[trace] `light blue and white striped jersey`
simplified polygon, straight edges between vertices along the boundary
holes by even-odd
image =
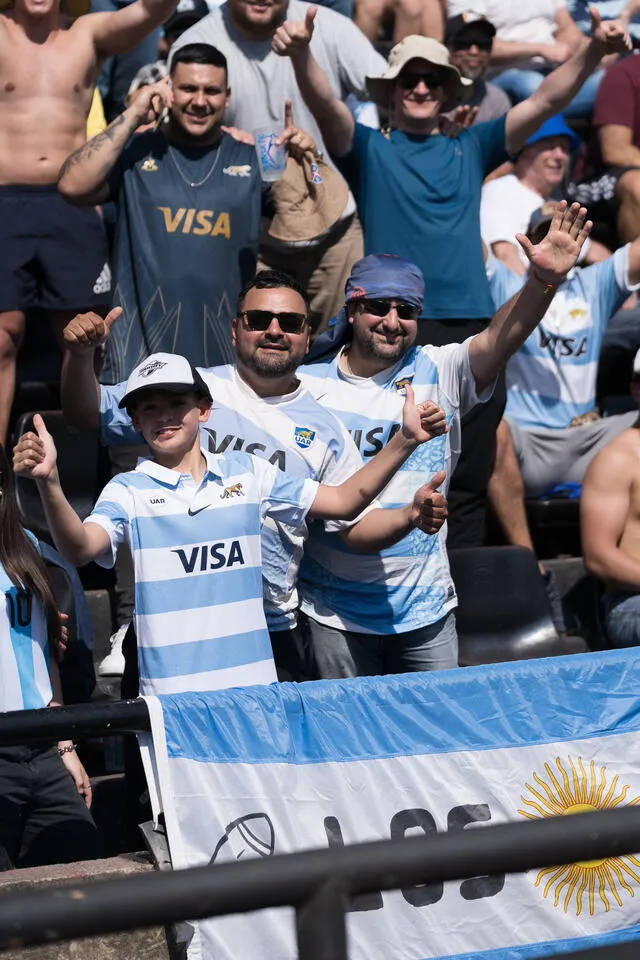
[[[213,407],[209,421],[201,428],[203,440],[211,451],[218,454],[241,450],[267,460],[291,475],[338,486],[362,466],[360,455],[343,424],[328,410],[315,401],[302,385],[289,395],[261,398],[243,380],[232,365],[198,369],[213,395]],[[298,605],[297,578],[306,532],[305,523],[296,529],[280,523],[276,518],[267,518],[262,530],[263,577],[265,611],[269,628],[273,632],[295,627]],[[125,384],[101,387],[101,435],[104,444],[132,443],[140,440],[126,411],[117,407],[125,391]],[[326,522],[327,529],[340,530],[350,525],[342,522]]]
[[[152,460],[141,460],[134,471],[117,475],[107,484],[86,523],[95,522],[105,529],[111,539],[111,551],[97,561],[106,567],[113,566],[118,545],[126,540],[133,555],[135,586],[135,613],[141,694],[155,694],[207,690],[276,681],[276,675],[262,601],[262,573],[261,528],[267,514],[295,527],[303,523],[317,493],[317,482],[288,475],[263,460],[240,452],[220,456],[204,451],[208,467],[198,487],[191,476],[164,467]]]
[[[19,588],[10,580],[4,568],[0,565],[0,590],[4,596],[4,602],[0,611],[0,712],[28,709],[38,709],[48,706],[53,696],[50,675],[51,652],[45,614],[41,604],[30,592]],[[25,531],[36,545],[37,541],[29,531]]]
[[[640,288],[628,284],[628,245],[619,249],[607,260],[587,267],[574,270],[560,287],[542,321],[508,363],[506,373],[508,396],[505,416],[526,429],[564,429],[575,417],[593,410],[596,403],[596,378],[603,337],[609,321],[632,291]],[[487,262],[487,274],[496,309],[518,292],[527,279],[516,274],[490,252]]]
[[[447,473],[445,489],[460,453],[460,416],[480,401],[468,358],[469,339],[463,344],[411,348],[397,364],[368,379],[346,374],[339,365],[340,354],[331,361],[305,366],[298,371],[307,389],[345,424],[365,460],[381,450],[402,422],[405,385],[411,382],[417,403],[432,399],[445,410],[450,432],[420,446],[404,464],[378,499],[385,509],[410,503],[416,490],[443,468]],[[393,546],[375,554],[355,553],[338,537],[313,522],[300,570],[301,609],[319,622],[341,629],[385,634],[402,633],[436,622],[457,604],[446,552],[446,524],[437,536],[428,536],[416,530]],[[483,394],[484,401],[491,395],[492,387]]]

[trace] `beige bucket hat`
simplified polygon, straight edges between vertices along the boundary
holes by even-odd
[[[446,78],[445,97],[442,107],[443,112],[449,111],[465,101],[471,91],[472,81],[461,76],[457,68],[449,63],[449,53],[446,47],[432,38],[416,35],[411,35],[406,37],[391,49],[388,60],[388,70],[380,77],[366,77],[367,89],[372,100],[380,107],[388,109],[391,90],[394,82],[403,68],[412,59],[422,59],[442,71]]]

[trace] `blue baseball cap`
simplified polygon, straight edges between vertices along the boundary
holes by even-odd
[[[352,328],[348,320],[346,304],[362,299],[391,299],[408,303],[412,306],[422,309],[424,296],[425,284],[422,272],[415,264],[399,256],[388,254],[371,254],[357,261],[354,265],[345,286],[345,305],[334,318],[329,321],[328,329],[315,340],[309,352],[306,362],[314,362],[335,354],[340,348],[351,340]]]
[[[561,113],[550,118],[533,134],[527,140],[523,148],[534,144],[544,139],[559,136],[566,136],[570,142],[570,149],[572,152],[580,146],[581,140],[566,122],[564,115]]]

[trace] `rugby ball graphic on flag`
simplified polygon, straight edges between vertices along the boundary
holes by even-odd
[[[257,857],[267,858],[274,854],[275,838],[273,825],[269,817],[263,813],[252,813],[239,818],[228,824],[223,835],[218,842],[210,859],[210,864]]]

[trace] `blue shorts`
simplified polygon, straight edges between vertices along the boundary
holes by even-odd
[[[620,591],[608,591],[604,597],[604,618],[607,637],[611,646],[618,648],[640,645],[640,594]]]
[[[22,310],[37,306],[48,311],[86,309],[109,304],[111,299],[111,276],[108,261],[108,246],[102,218],[94,208],[77,208],[67,203],[58,192],[56,185],[0,186],[0,311]]]

